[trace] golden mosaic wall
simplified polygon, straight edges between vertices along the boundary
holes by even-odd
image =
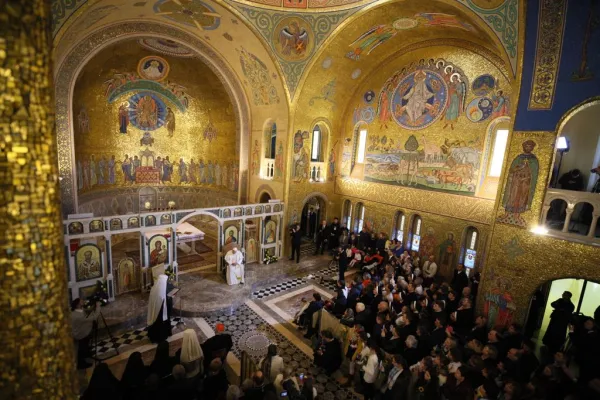
[[[3,232],[1,268],[2,272],[0,310],[3,322],[0,329],[2,352],[0,359],[0,390],[3,398],[36,399],[76,399],[74,384],[75,370],[69,313],[67,306],[66,269],[64,260],[58,191],[56,143],[54,132],[53,88],[49,36],[49,2],[37,0],[27,2],[4,4],[0,12],[0,129],[3,138],[0,156],[2,167],[2,193],[0,226]]]
[[[471,50],[444,46],[433,46],[416,50],[389,60],[375,73],[363,81],[350,99],[344,117],[344,148],[342,154],[342,175],[377,183],[471,196],[494,198],[497,186],[497,179],[492,182],[488,176],[491,148],[493,144],[492,131],[496,129],[499,121],[506,121],[514,108],[511,84],[492,60]],[[354,131],[357,126],[368,131],[364,170],[351,169],[353,149],[356,144]],[[419,95],[413,94],[419,80],[424,80],[426,102],[422,108],[412,98]],[[485,185],[486,191],[480,190]]]
[[[598,261],[600,257],[600,248],[534,234],[530,230],[539,224],[542,210],[542,205],[552,166],[554,151],[555,132],[515,132],[512,136],[502,179],[504,187],[498,197],[495,223],[482,280],[478,302],[479,311],[487,312],[491,310],[493,315],[497,315],[494,322],[501,325],[511,321],[524,322],[532,295],[541,284],[560,278],[583,278],[599,280]],[[536,164],[531,156],[519,159],[524,152],[523,143],[532,140],[536,145],[532,152],[539,166],[535,187],[529,177],[528,167]],[[512,191],[507,188],[517,181],[519,176],[526,176],[526,182],[531,182],[532,197],[529,203],[526,190]],[[516,214],[507,213],[506,204],[511,202],[526,208],[523,212]],[[519,193],[523,199],[519,202],[511,193]]]
[[[232,105],[227,93],[220,81],[207,65],[185,53],[182,57],[167,56],[142,47],[135,39],[113,45],[101,51],[84,67],[76,82],[73,104],[77,186],[79,194],[103,190],[112,187],[169,185],[194,186],[204,185],[233,192],[239,188],[239,149],[237,149],[235,117]]]

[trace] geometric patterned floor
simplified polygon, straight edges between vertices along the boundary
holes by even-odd
[[[98,341],[97,348],[97,356],[107,352],[112,351],[121,347],[125,345],[130,345],[140,341],[147,337],[147,331],[148,327],[128,332],[127,332],[111,339],[109,338],[102,340]],[[171,326],[174,328],[181,319],[180,317],[175,317],[171,319]],[[89,343],[92,347],[92,354],[93,350],[94,343]]]
[[[230,315],[219,314],[205,317],[206,322],[214,329],[219,322],[224,324],[226,331],[232,335],[234,345],[231,351],[240,359],[242,349],[252,355],[252,351],[248,351],[248,346],[252,346],[252,343],[258,344],[265,349],[259,354],[265,355],[268,343],[277,343],[279,355],[284,359],[284,366],[293,368],[296,373],[304,373],[309,372],[314,378],[316,388],[320,399],[349,399],[358,400],[359,398],[350,390],[341,386],[336,380],[326,375],[323,370],[314,366],[310,358],[244,303]]]
[[[288,290],[312,280],[316,281],[330,290],[335,291],[336,289],[336,282],[333,278],[337,279],[339,269],[338,269],[337,265],[331,265],[326,268],[318,271],[308,276],[301,278],[292,279],[252,293],[252,298],[262,300],[268,297]]]

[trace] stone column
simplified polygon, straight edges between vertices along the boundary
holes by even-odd
[[[0,9],[0,144],[0,229],[2,236],[0,247],[0,313],[2,321],[0,325],[0,345],[2,349],[0,360],[0,398],[76,399],[75,362],[67,296],[67,280],[60,208],[54,111],[53,86],[51,73],[50,2],[41,0],[19,1],[2,1]]]

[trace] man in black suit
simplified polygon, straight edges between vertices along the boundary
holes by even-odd
[[[322,342],[318,349],[314,352],[314,361],[315,365],[324,368],[328,376],[331,376],[341,365],[343,360],[342,357],[341,345],[339,340],[333,336],[332,332],[328,330],[324,330],[321,334],[322,338]]]
[[[326,220],[323,220],[321,224],[317,229],[316,241],[316,245],[314,255],[316,255],[320,252],[321,256],[324,253],[325,245],[328,240],[328,235],[329,231],[327,225]]]
[[[339,243],[340,227],[338,218],[336,217],[333,221],[329,228],[329,236],[328,243],[329,251],[331,252],[337,247]]]
[[[317,224],[317,215],[312,208],[310,209],[309,210],[308,218],[309,226],[309,232],[308,236],[312,239],[314,236]]]
[[[291,256],[288,260],[293,260],[295,254],[296,262],[299,263],[300,256],[300,252],[301,238],[302,236],[299,224],[295,224],[290,231],[291,240],[292,244],[292,251]]]
[[[381,390],[383,394],[382,399],[386,400],[403,399],[405,398],[409,385],[410,377],[410,373],[407,366],[407,362],[400,354],[394,355],[392,360],[393,368],[389,371],[384,385]]]
[[[461,294],[464,288],[469,286],[469,279],[464,270],[464,266],[462,264],[458,264],[454,272],[454,275],[452,280],[451,285],[455,292]]]

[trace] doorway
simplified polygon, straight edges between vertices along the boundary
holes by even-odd
[[[260,195],[259,199],[259,203],[268,203],[271,198],[270,194],[266,192],[264,192]]]
[[[320,223],[321,220],[326,218],[325,207],[326,207],[325,202],[322,198],[314,196],[308,199],[302,208],[301,231],[303,234],[303,241],[312,242],[315,240],[317,227]]]
[[[525,328],[525,335],[537,339],[540,344],[547,329],[553,309],[551,303],[560,298],[563,292],[568,291],[572,293],[571,300],[575,307],[575,313],[591,317],[593,317],[597,308],[600,306],[600,284],[596,282],[584,279],[565,278],[551,281],[540,286],[534,295],[531,302],[528,316]]]

